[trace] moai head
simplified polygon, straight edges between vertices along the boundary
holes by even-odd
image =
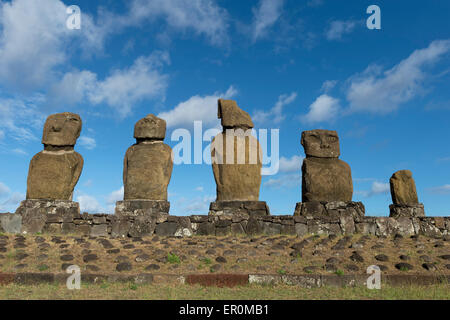
[[[145,118],[140,119],[136,124],[134,130],[134,137],[139,143],[139,140],[164,140],[166,131],[166,121],[152,114],[148,114]]]
[[[338,135],[336,131],[316,129],[302,132],[301,143],[304,148],[305,153],[307,157],[330,158],[338,158],[340,154],[339,141]]]
[[[240,128],[246,130],[254,127],[254,125],[249,114],[238,107],[236,101],[230,100],[218,99],[218,117],[221,121],[222,126],[224,129],[233,128]]]
[[[78,114],[67,112],[62,113],[54,114],[48,117],[45,123],[43,133],[42,142],[44,145],[59,146],[74,146],[80,134],[82,126],[82,122],[80,117]]]

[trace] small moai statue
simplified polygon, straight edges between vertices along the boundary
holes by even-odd
[[[259,194],[262,176],[261,177],[262,159],[262,151],[258,141],[252,134],[252,129],[254,125],[248,113],[239,108],[236,102],[232,100],[218,99],[218,117],[221,121],[223,132],[214,137],[211,146],[211,156],[213,172],[217,187],[217,197],[215,202],[210,204],[210,215],[234,214],[265,215],[270,214],[266,203],[259,200]]]
[[[425,215],[423,204],[419,203],[416,188],[415,182],[412,176],[412,172],[409,170],[400,170],[393,174],[390,179],[390,190],[393,204],[390,207],[390,217],[424,217]]]
[[[339,215],[350,207],[355,207],[359,217],[364,215],[364,206],[360,203],[352,203],[353,185],[350,166],[345,162],[339,159],[340,153],[339,137],[336,131],[317,129],[302,132],[301,143],[304,149],[306,157],[303,162],[302,169],[302,203],[298,203],[294,215],[310,215],[314,216],[338,214]]]
[[[167,190],[171,177],[173,167],[172,148],[163,142],[166,132],[166,121],[150,114],[137,122],[134,129],[135,144],[127,149],[124,159],[123,177],[124,191],[124,200],[116,203],[115,214],[118,218],[117,224],[113,225],[113,235],[138,237],[153,234],[155,227],[155,220],[157,215],[168,215],[170,204],[168,200]],[[124,224],[129,227],[123,228]]]
[[[44,125],[42,143],[44,146],[44,150],[35,155],[30,162],[27,181],[27,191],[26,198],[15,212],[22,215],[23,221],[23,230],[26,232],[41,232],[46,218],[42,215],[61,213],[64,215],[68,214],[79,215],[79,204],[72,201],[74,188],[79,180],[83,166],[83,159],[81,155],[73,150],[82,128],[82,122],[80,116],[76,114],[68,112],[53,114],[48,117]]]

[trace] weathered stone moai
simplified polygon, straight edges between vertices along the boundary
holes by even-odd
[[[260,145],[256,138],[251,135],[251,130],[254,126],[249,114],[238,107],[236,101],[219,99],[218,102],[218,117],[221,121],[223,132],[214,137],[211,146],[211,156],[213,172],[217,187],[217,196],[216,201],[210,204],[209,215],[235,215],[239,214],[256,215],[270,215],[267,203],[259,200],[259,194],[261,182],[262,154]]]
[[[171,177],[173,167],[172,150],[168,145],[163,143],[166,131],[166,122],[151,113],[136,123],[134,131],[135,144],[130,147],[125,154],[123,174],[124,192],[124,200],[116,203],[115,213],[118,219],[112,230],[113,235],[126,236],[124,235],[139,236],[153,234],[155,223],[158,219],[166,219],[171,205],[167,200],[167,190]]]
[[[364,206],[360,203],[352,202],[353,186],[350,166],[345,162],[339,159],[340,153],[339,138],[336,131],[316,129],[302,132],[301,143],[304,148],[306,157],[303,162],[302,169],[302,203],[298,203],[294,215],[319,216],[333,216],[337,218],[349,212],[354,216],[360,218],[364,215]]]
[[[423,204],[419,203],[416,189],[415,182],[412,176],[412,172],[408,170],[400,170],[393,174],[390,179],[390,189],[393,203],[390,207],[390,217],[424,217],[425,215]]]
[[[45,149],[33,157],[30,163],[27,182],[27,191],[26,200],[22,202],[16,212],[22,216],[23,224],[23,232],[41,232],[48,219],[63,220],[68,215],[73,217],[79,215],[79,204],[72,201],[73,192],[81,174],[83,166],[83,157],[73,150],[81,131],[82,123],[80,116],[73,113],[66,112],[50,115],[44,125],[42,143]]]

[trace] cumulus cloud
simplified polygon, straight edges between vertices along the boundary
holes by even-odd
[[[336,85],[338,81],[336,80],[327,80],[322,84],[321,91],[321,92],[326,93],[333,89]]]
[[[261,124],[270,120],[271,123],[278,124],[286,118],[283,114],[283,108],[284,106],[292,103],[297,98],[297,93],[294,92],[290,94],[284,94],[279,96],[278,100],[271,110],[267,111],[268,112],[263,111],[259,111],[255,112],[252,118],[255,123]]]
[[[204,125],[218,125],[217,112],[217,102],[219,98],[229,99],[237,94],[237,90],[231,85],[225,93],[221,93],[217,92],[211,95],[202,96],[198,95],[193,96],[187,100],[180,103],[171,110],[158,114],[158,117],[163,118],[167,123],[167,127],[186,126],[192,126],[194,121],[202,121]]]
[[[442,195],[446,195],[450,194],[450,184],[447,184],[445,185],[432,188],[429,189],[429,193],[430,192],[433,194]]]
[[[0,182],[0,198],[5,196],[10,193],[10,191],[9,187],[7,187],[4,183]]]
[[[252,9],[253,13],[252,33],[252,37],[253,41],[257,41],[259,39],[264,37],[267,33],[269,28],[274,25],[279,18],[281,14],[284,2],[284,0],[260,0],[259,5]]]
[[[169,28],[178,31],[183,32],[187,30],[193,30],[196,34],[206,36],[210,42],[215,45],[221,46],[228,43],[228,36],[227,32],[228,26],[228,12],[219,6],[212,0],[134,0],[131,5],[131,9],[129,14],[118,21],[125,25],[130,25],[147,21],[153,21],[160,18],[164,20]]]
[[[367,111],[375,113],[387,113],[396,110],[401,104],[409,101],[424,91],[424,83],[428,76],[425,68],[434,64],[446,54],[450,51],[450,40],[435,40],[427,48],[415,50],[411,55],[390,69],[385,71],[380,66],[372,65],[367,68],[363,73],[356,75],[349,79],[349,86],[346,96],[350,104],[350,111]]]
[[[331,122],[335,120],[340,110],[339,100],[330,96],[326,94],[322,94],[310,105],[308,113],[302,117],[302,121],[310,123],[327,122]]]
[[[345,21],[341,20],[336,20],[331,22],[326,32],[326,38],[329,40],[341,40],[343,36],[343,35],[351,33],[355,28],[357,26],[359,22],[355,20],[349,20]]]
[[[77,194],[76,201],[79,202],[80,206],[80,210],[83,212],[96,213],[102,212],[104,211],[102,207],[98,201],[95,197],[81,192],[77,192]]]
[[[266,187],[277,189],[284,188],[289,188],[296,187],[301,185],[301,175],[296,173],[297,174],[289,174],[281,175],[280,177],[276,178],[271,178],[262,184]]]
[[[211,202],[213,201],[217,198],[214,196],[206,196],[202,197],[198,197],[193,199],[189,199],[183,198],[179,199],[177,203],[182,209],[185,212],[197,212],[204,213],[204,212],[209,210],[210,201]]]
[[[67,15],[66,10],[67,6],[62,1],[56,0],[42,0],[38,1],[26,0],[14,0],[13,2],[0,2],[0,83],[9,87],[14,87],[23,90],[32,90],[41,89],[50,82],[54,81],[57,74],[55,68],[64,64],[75,48],[73,43],[76,38],[81,39],[80,44],[84,49],[102,46],[103,38],[103,29],[97,27],[90,16],[83,14],[82,19],[83,27],[79,30],[69,30],[66,26]]]
[[[302,165],[302,162],[304,158],[300,156],[295,155],[290,158],[282,157],[281,157],[279,161],[279,171],[282,172],[295,172],[300,170]]]
[[[365,197],[370,197],[375,195],[384,194],[389,194],[390,190],[390,186],[389,183],[385,183],[377,181],[373,181],[370,190],[358,191],[354,193],[359,194]],[[369,179],[367,180],[371,180],[373,179]]]
[[[0,203],[0,211],[11,212],[15,212],[21,201],[25,199],[25,195],[19,192],[12,192],[14,193],[9,193],[9,196],[7,193],[7,199],[4,201]]]
[[[107,204],[114,204],[114,206],[116,202],[119,201],[123,200],[124,194],[124,187],[122,186],[121,188],[110,193],[107,198]]]
[[[81,136],[78,141],[78,144],[89,150],[91,150],[95,148],[96,146],[96,141],[94,138],[83,136]]]

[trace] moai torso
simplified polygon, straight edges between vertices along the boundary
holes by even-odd
[[[390,179],[390,187],[393,204],[398,205],[415,205],[419,203],[414,179],[412,177],[412,172],[408,170],[401,170],[394,173]]]
[[[222,124],[224,131],[215,137],[211,145],[211,155],[213,171],[217,187],[217,201],[239,200],[242,201],[258,201],[261,182],[261,176],[262,158],[260,145],[255,137],[250,135],[253,124],[248,114],[239,108],[235,102],[231,100],[219,100],[219,116],[222,120]]]
[[[74,146],[81,130],[81,119],[78,115],[71,113],[62,113],[49,116],[44,126],[44,132],[42,142],[44,145],[44,150],[35,155],[30,162],[27,183],[27,199],[72,200],[73,190],[78,181],[82,171],[83,165],[83,159],[81,155],[74,151]]]
[[[166,125],[164,120],[158,118],[153,115],[149,115],[138,122],[135,127],[135,136],[137,143],[129,148],[126,153],[124,161],[124,173],[123,177],[124,185],[124,200],[167,200],[167,190],[173,168],[172,151],[170,147],[163,143]]]
[[[341,201],[348,202],[352,200],[353,188],[350,166],[345,162],[338,159],[340,154],[339,145],[339,140],[336,132],[327,130],[311,130],[302,133],[302,144],[305,150],[306,157],[303,162],[302,169],[302,202],[317,201],[329,202],[334,201]]]

